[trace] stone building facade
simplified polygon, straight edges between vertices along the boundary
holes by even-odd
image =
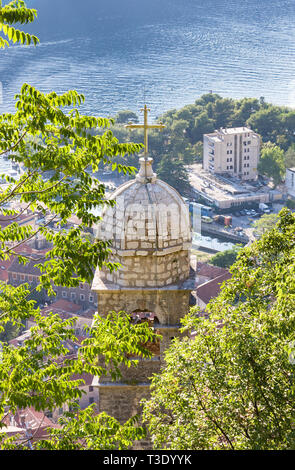
[[[78,287],[71,287],[53,286],[55,293],[55,297],[49,297],[46,291],[43,288],[37,299],[39,304],[50,303],[53,301],[62,300],[69,301],[81,306],[83,310],[92,309],[97,308],[97,300],[95,294],[92,292],[90,284],[81,282]],[[32,289],[37,286],[39,282],[40,270],[35,266],[41,262],[37,260],[39,256],[35,254],[36,260],[31,259],[28,264],[24,265],[19,262],[16,256],[7,270],[8,283],[13,286],[18,286],[24,283],[28,283]]]
[[[141,360],[136,368],[122,369],[122,380],[113,383],[108,377],[96,378],[95,384],[99,391],[99,411],[105,411],[123,422],[140,411],[140,400],[149,395],[150,376],[160,371],[163,360],[163,351],[169,344],[172,338],[179,334],[180,319],[189,312],[190,293],[193,289],[195,273],[190,263],[191,231],[188,209],[178,192],[167,184],[157,179],[152,170],[152,159],[140,158],[141,168],[135,179],[122,185],[111,196],[116,202],[115,206],[106,210],[103,215],[103,221],[98,231],[99,238],[112,241],[112,253],[110,261],[120,263],[121,268],[111,273],[105,268],[97,269],[93,282],[92,289],[97,293],[98,313],[104,317],[111,311],[124,311],[129,314],[136,312],[152,313],[154,327],[163,337],[158,353],[153,356],[151,360]]]

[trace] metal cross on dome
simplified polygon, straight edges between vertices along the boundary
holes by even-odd
[[[150,110],[146,105],[139,111],[144,112],[144,124],[136,124],[130,123],[127,125],[125,125],[126,128],[131,129],[144,129],[144,157],[147,157],[148,153],[148,130],[151,129],[160,129],[161,132],[165,127],[161,122],[158,124],[148,124],[148,112],[150,112]]]

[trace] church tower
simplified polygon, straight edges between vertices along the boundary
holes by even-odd
[[[136,178],[122,185],[113,193],[111,198],[116,201],[115,207],[105,209],[99,229],[99,239],[112,240],[112,248],[111,261],[120,263],[121,268],[111,273],[105,268],[97,269],[91,289],[98,294],[98,314],[105,317],[110,311],[124,311],[129,314],[150,318],[154,327],[162,336],[159,351],[149,360],[141,360],[136,368],[122,369],[122,379],[118,382],[112,382],[108,377],[102,377],[94,384],[99,387],[99,412],[104,411],[123,422],[140,411],[140,400],[149,394],[150,377],[159,371],[163,362],[163,352],[173,337],[179,335],[180,319],[188,313],[190,296],[194,286],[194,270],[190,264],[191,230],[188,209],[178,192],[173,188],[157,178],[152,169],[152,159],[146,154],[140,160],[140,169]]]

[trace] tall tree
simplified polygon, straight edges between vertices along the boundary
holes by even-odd
[[[166,367],[162,373],[153,378],[151,399],[145,402],[144,415],[156,449],[226,450],[295,449],[294,421],[295,411],[294,393],[295,287],[294,265],[295,255],[294,235],[295,229],[295,216],[285,209],[281,211],[278,224],[258,241],[240,252],[237,261],[231,269],[232,277],[224,286],[219,296],[206,307],[208,316],[200,315],[194,309],[184,322],[184,332],[194,332],[193,337],[175,340],[165,355]]]
[[[220,252],[212,256],[209,263],[220,267],[227,268],[231,267],[236,260],[237,258],[238,253],[241,248],[240,246],[236,245],[231,249],[229,249],[222,252]]]
[[[14,348],[6,344],[1,344],[0,378],[0,427],[4,426],[7,413],[14,413],[19,409],[33,406],[37,410],[50,411],[65,404],[73,406],[82,393],[79,387],[83,381],[74,379],[75,374],[89,373],[95,375],[109,374],[113,377],[120,376],[120,365],[133,366],[136,362],[128,358],[128,353],[145,357],[149,354],[143,345],[155,336],[146,325],[133,325],[127,315],[121,312],[111,314],[104,320],[95,317],[94,322],[74,359],[67,358],[68,348],[64,345],[67,340],[77,342],[75,331],[76,319],[63,320],[57,315],[42,316],[32,297],[33,291],[43,289],[54,296],[53,286],[76,286],[81,282],[92,282],[93,268],[104,264],[111,270],[116,269],[118,265],[107,262],[110,242],[93,241],[85,234],[86,230],[93,227],[101,219],[92,212],[100,206],[113,205],[115,201],[107,200],[104,186],[95,176],[99,164],[112,164],[113,168],[128,174],[133,174],[133,169],[123,164],[113,163],[113,156],[136,154],[143,146],[139,144],[119,143],[110,130],[111,121],[98,117],[80,115],[78,108],[85,98],[73,90],[60,95],[54,92],[45,94],[25,83],[16,98],[16,113],[0,115],[0,155],[7,154],[9,159],[22,165],[23,172],[18,179],[1,174],[6,183],[0,187],[0,216],[8,225],[0,230],[0,260],[15,257],[23,264],[33,261],[41,272],[39,282],[33,289],[29,282],[16,287],[0,282],[0,333],[11,324],[14,329],[20,327],[26,319],[33,318],[36,325],[31,331],[31,335],[20,348]],[[122,425],[115,420],[104,415],[95,416],[91,407],[83,412],[77,410],[61,423],[62,428],[38,446],[44,448],[77,448],[82,449],[127,448],[133,439],[140,438],[144,432],[141,426],[136,428],[134,419]],[[8,39],[1,38],[1,46],[9,46],[9,39],[28,44],[38,40],[19,31],[11,25],[33,21],[36,11],[27,9],[23,1],[16,0],[3,7],[0,3],[0,21],[1,29]],[[20,254],[20,247],[41,234],[52,246],[44,257],[33,258],[27,254]],[[28,210],[46,216],[46,222],[37,227],[18,225],[17,218]],[[7,439],[4,432],[0,432],[0,445],[2,449],[26,448],[29,440]],[[81,221],[75,228],[63,229],[73,212]],[[98,365],[98,355],[104,360]],[[101,133],[95,132],[100,127]]]
[[[284,157],[285,165],[286,168],[294,168],[295,166],[295,144],[292,144],[287,150]]]
[[[260,159],[258,165],[258,171],[262,174],[267,176],[272,179],[276,187],[281,182],[285,174],[284,153],[282,149],[274,144],[269,143],[264,145],[261,151]]]
[[[182,162],[174,158],[172,158],[168,155],[166,155],[161,158],[159,165],[157,167],[157,173],[158,177],[166,182],[176,189],[182,194],[187,194],[190,190],[190,185],[186,168]]]
[[[263,108],[251,115],[247,121],[247,125],[252,129],[259,133],[262,137],[264,142],[270,141],[274,143],[276,142],[276,137],[278,134],[282,134],[283,128],[282,110],[278,107],[272,106],[268,106],[267,108]]]
[[[261,238],[265,233],[271,230],[278,221],[278,214],[263,214],[261,218],[257,220],[252,224],[254,235],[257,239]]]

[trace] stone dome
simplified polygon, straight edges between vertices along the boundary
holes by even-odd
[[[188,209],[178,192],[166,183],[158,179],[152,170],[152,159],[140,158],[140,170],[135,179],[120,186],[110,197],[117,202],[115,206],[106,208],[102,215],[103,219],[98,229],[98,238],[105,240],[112,240],[112,254],[111,261],[118,262],[122,265],[121,269],[112,273],[102,270],[101,274],[109,281],[123,287],[148,287],[164,286],[182,281],[189,277],[189,252],[191,245],[191,231],[189,213]]]

